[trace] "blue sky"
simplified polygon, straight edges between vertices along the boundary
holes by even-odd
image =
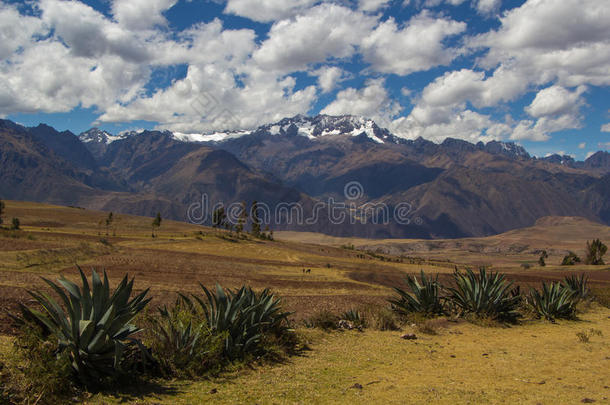
[[[593,151],[610,149],[610,2],[603,0],[281,0],[113,0],[91,1],[40,0],[0,2],[0,115],[26,125],[46,124],[78,133],[95,125],[114,133],[130,129],[165,129],[185,133],[203,133],[232,129],[247,129],[301,113],[353,114],[366,116],[406,138],[423,137],[438,142],[447,137],[476,141],[500,140],[517,142],[537,156],[560,152],[583,159]]]

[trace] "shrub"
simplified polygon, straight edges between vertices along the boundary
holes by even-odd
[[[588,277],[587,279],[583,273],[579,276],[573,275],[565,277],[564,281],[562,284],[563,288],[570,290],[572,293],[572,297],[577,300],[585,300],[589,298],[590,294],[590,290],[588,286]]]
[[[12,218],[11,230],[20,230],[20,220],[18,218],[14,217],[15,218]]]
[[[533,289],[530,293],[530,303],[538,317],[543,317],[552,322],[559,318],[568,319],[573,318],[575,311],[575,302],[573,298],[573,292],[569,289],[564,287],[559,283],[553,283],[547,284],[543,282],[541,292]]]
[[[594,336],[603,336],[603,334],[601,330],[591,328],[587,331],[585,331],[577,332],[576,334],[580,343],[588,343],[590,342],[590,338]]]
[[[548,257],[548,253],[544,250],[543,250],[538,260],[538,264],[542,267],[544,267],[546,266],[546,262],[545,261]]]
[[[373,329],[381,331],[392,331],[399,330],[400,328],[398,320],[394,311],[387,307],[379,307],[372,311],[370,315],[370,325]]]
[[[596,239],[590,242],[588,240],[586,244],[586,249],[587,255],[585,260],[585,264],[590,265],[605,265],[603,258],[607,251],[607,246],[598,239]]]
[[[179,299],[172,307],[159,308],[159,317],[150,317],[147,322],[149,326],[146,333],[146,343],[151,348],[152,354],[163,374],[169,376],[181,376],[192,377],[219,370],[222,364],[223,345],[225,336],[221,334],[213,334],[201,314],[186,307]]]
[[[34,323],[43,331],[41,336],[52,336],[58,340],[58,354],[66,353],[70,360],[74,374],[82,384],[92,386],[103,380],[113,381],[126,374],[126,367],[133,365],[136,352],[145,357],[146,352],[140,342],[132,337],[139,329],[130,323],[149,301],[146,297],[148,289],[130,300],[134,280],[129,281],[126,275],[111,296],[106,271],[102,282],[96,271],[92,270],[92,285],[90,286],[81,268],[78,267],[82,282],[81,288],[63,277],[57,281],[65,290],[49,280],[42,278],[55,292],[60,298],[66,310],[55,300],[43,292],[27,291],[44,310],[39,311],[20,304],[21,316],[13,318],[22,325]]]
[[[438,281],[438,274],[435,279],[427,278],[422,269],[421,274],[421,285],[415,276],[407,276],[406,281],[411,292],[407,292],[395,286],[394,290],[400,297],[389,299],[393,310],[401,315],[406,315],[410,313],[421,313],[427,316],[442,315],[445,311],[439,294],[441,287]]]
[[[487,273],[484,268],[480,268],[479,275],[474,274],[470,269],[466,269],[466,274],[462,274],[457,270],[454,272],[455,288],[448,288],[450,295],[450,299],[459,309],[462,314],[474,314],[479,317],[502,321],[515,321],[520,315],[517,310],[520,300],[520,296],[515,296],[510,293],[512,282],[505,281],[505,275],[498,273]]]
[[[418,324],[417,325],[417,330],[421,333],[431,335],[438,335],[439,329],[440,329],[440,325],[438,323],[434,322],[436,320],[427,320],[423,322]]]
[[[339,317],[328,310],[322,310],[315,313],[305,320],[305,326],[309,328],[319,328],[327,331],[337,329],[338,325]]]
[[[6,364],[0,364],[0,403],[37,403],[46,404],[65,403],[67,398],[78,393],[71,380],[72,374],[70,360],[66,352],[60,351],[57,339],[52,339],[38,326],[34,324],[22,324],[13,343],[13,350],[6,360]]]
[[[281,300],[273,295],[267,288],[258,294],[248,287],[243,287],[235,291],[223,289],[220,285],[216,285],[216,291],[212,292],[202,285],[205,296],[205,300],[193,294],[194,302],[183,294],[182,298],[189,307],[194,308],[196,302],[203,313],[211,331],[216,334],[225,334],[223,352],[230,359],[242,359],[249,354],[259,354],[263,352],[261,343],[265,334],[280,336],[293,332],[287,319],[290,313],[282,311]]]
[[[561,264],[562,266],[575,265],[576,263],[580,263],[581,261],[580,257],[575,254],[575,253],[570,251],[563,259]]]

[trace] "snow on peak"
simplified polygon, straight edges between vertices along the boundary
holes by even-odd
[[[358,136],[364,134],[373,141],[379,143],[383,143],[387,141],[394,141],[394,137],[388,131],[377,126],[374,121],[363,117],[350,115],[338,116],[320,115],[313,117],[309,117],[300,115],[290,118],[285,118],[276,123],[260,127],[259,129],[267,132],[273,135],[286,134],[296,134],[304,136],[310,139],[314,139],[327,136],[336,136],[341,135]]]
[[[236,138],[247,135],[251,133],[251,131],[230,131],[226,132],[217,132],[205,134],[192,133],[190,134],[175,132],[172,134],[173,138],[179,141],[186,142],[221,142],[229,139]]]
[[[93,142],[98,143],[102,143],[107,145],[117,140],[124,139],[127,135],[123,133],[118,135],[114,135],[106,131],[96,128],[92,128],[80,134],[78,137],[83,143],[88,143]]]

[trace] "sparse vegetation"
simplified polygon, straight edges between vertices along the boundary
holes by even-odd
[[[5,209],[5,205],[4,201],[0,200],[0,225],[4,224],[3,223],[3,218]]]
[[[576,335],[580,343],[590,343],[591,337],[595,336],[599,336],[599,337],[603,336],[603,334],[601,330],[590,328],[589,330],[581,331],[582,332],[577,332]]]
[[[101,240],[99,245],[94,245],[83,242],[74,247],[61,248],[57,249],[43,249],[30,252],[17,253],[16,258],[19,263],[26,268],[38,267],[49,268],[59,265],[73,264],[83,260],[86,260],[99,255],[106,254],[111,250],[111,246]],[[34,240],[35,238],[31,235],[27,235],[26,238]],[[13,237],[19,237],[19,234]]]

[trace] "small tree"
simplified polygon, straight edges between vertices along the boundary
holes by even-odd
[[[158,212],[155,218],[152,223],[152,237],[155,238],[155,229],[158,228],[156,229],[160,228],[162,220],[162,218],[160,212]]]
[[[545,258],[546,260],[548,257],[548,255],[545,249],[541,252],[541,254],[538,261],[539,265],[542,267],[546,266]]]
[[[600,239],[596,239],[591,242],[587,241],[586,246],[586,254],[585,264],[590,265],[604,265],[603,257],[607,251],[607,246],[602,243]]]
[[[3,218],[2,218],[4,214],[5,207],[5,203],[1,200],[0,201],[0,225],[4,224],[3,223]]]
[[[257,201],[253,201],[251,209],[251,217],[252,221],[251,234],[256,237],[260,237],[261,233],[261,226],[260,219],[258,211],[258,203]]]
[[[238,235],[239,235],[244,231],[245,225],[247,221],[248,216],[247,211],[247,203],[244,201],[241,202],[240,213],[239,217],[235,228]]]
[[[226,219],[225,207],[221,206],[220,207],[215,210],[214,210],[212,218],[212,226],[217,229],[225,227]]]
[[[12,224],[11,229],[14,230],[20,230],[20,222],[18,218],[14,217],[13,219],[12,217]]]
[[[108,216],[105,221],[106,231],[106,236],[110,235],[109,234],[109,229],[113,222],[113,212],[110,212]]]
[[[575,254],[574,252],[570,251],[563,259],[562,263],[561,264],[562,266],[575,265],[576,263],[580,263],[581,261],[580,257]]]

